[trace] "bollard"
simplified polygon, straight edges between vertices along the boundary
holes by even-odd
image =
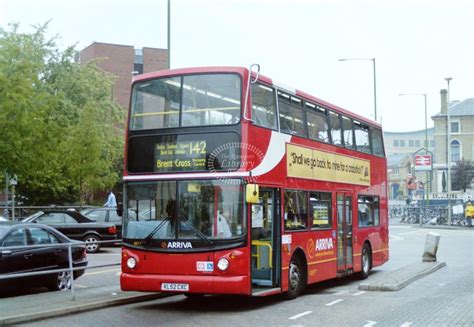
[[[424,252],[422,257],[422,261],[425,262],[437,262],[436,255],[438,249],[440,238],[440,234],[432,233],[428,233],[426,239]]]

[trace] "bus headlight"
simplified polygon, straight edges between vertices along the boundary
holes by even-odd
[[[129,259],[128,257],[126,264],[127,262],[127,267],[131,269],[134,269],[136,266],[137,262],[135,258],[131,257]]]
[[[226,258],[223,258],[219,259],[219,260],[217,264],[218,269],[222,271],[224,271],[228,269],[229,267],[229,262]]]

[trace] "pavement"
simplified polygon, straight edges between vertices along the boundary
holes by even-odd
[[[126,304],[153,300],[169,296],[171,294],[156,293],[122,292],[118,285],[92,288],[76,289],[74,298],[71,292],[49,292],[5,298],[0,298],[0,326],[16,324],[87,311],[96,310],[102,308]],[[422,262],[409,265],[396,270],[371,277],[359,285],[359,289],[373,291],[395,291],[404,287],[410,283],[439,269],[447,265],[443,262]]]
[[[11,325],[75,313],[94,310],[107,307],[126,304],[153,300],[169,296],[169,294],[157,293],[122,292],[119,285],[93,288],[76,289],[74,299],[71,291],[47,292],[43,293],[4,298],[0,298],[0,326]]]
[[[359,289],[366,291],[397,291],[405,287],[414,281],[428,275],[447,265],[445,262],[417,262],[403,267],[396,270],[379,275],[372,278],[369,277],[367,280],[359,284]]]

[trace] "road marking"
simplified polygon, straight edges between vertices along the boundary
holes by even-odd
[[[373,321],[367,321],[367,323],[362,327],[371,327],[377,324],[377,322]]]
[[[340,302],[344,301],[343,299],[339,299],[337,300],[336,300],[332,302],[325,304],[327,306],[331,306]]]
[[[390,235],[390,237],[389,235],[390,239],[397,240],[404,240],[404,238],[394,235]]]
[[[439,286],[445,286],[447,284],[445,283],[440,283]]]
[[[75,284],[74,283],[74,287],[81,288],[87,288],[88,286],[81,285]]]
[[[93,275],[105,273],[110,272],[116,272],[121,270],[119,269],[113,269],[109,270],[106,270],[94,272],[86,273],[85,272],[84,276]]]
[[[287,319],[293,320],[297,319],[301,317],[309,314],[313,312],[311,311],[307,311],[296,315],[289,318]]]
[[[359,291],[361,292],[354,293],[353,296],[358,296],[365,293],[365,291]]]
[[[412,322],[405,322],[401,325],[399,326],[401,327],[409,327],[414,323]]]

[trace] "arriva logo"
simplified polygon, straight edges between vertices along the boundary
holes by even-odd
[[[191,242],[183,242],[171,241],[173,242],[168,242],[167,248],[170,249],[185,249],[192,248],[192,246]]]
[[[316,242],[316,251],[320,251],[333,249],[334,247],[332,238],[327,238],[323,239],[317,239]]]

